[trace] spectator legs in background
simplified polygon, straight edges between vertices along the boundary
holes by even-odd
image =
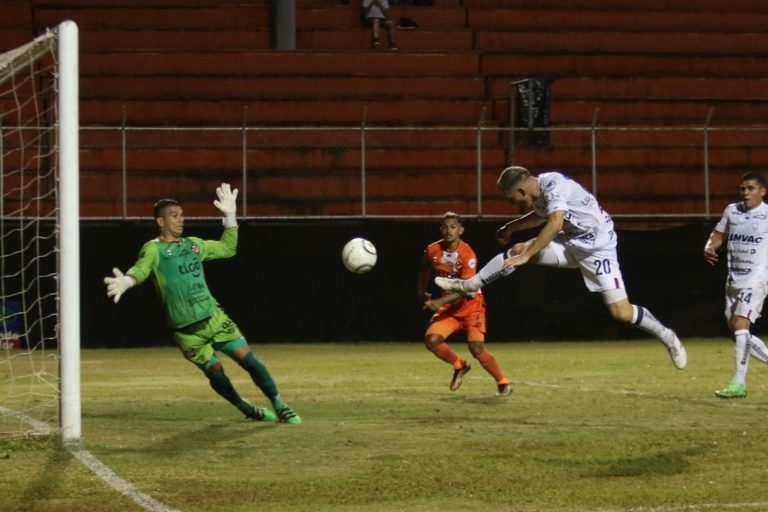
[[[398,47],[396,43],[396,36],[397,28],[394,22],[390,20],[386,20],[384,25],[388,28],[389,42],[389,50],[398,50]]]
[[[377,18],[372,20],[372,32],[373,36],[372,43],[372,48],[377,50],[380,46],[380,41],[379,37],[380,29],[380,24],[381,20]]]
[[[384,25],[388,32],[389,42],[389,50],[398,50],[398,47],[396,43],[396,35],[397,29],[395,24],[390,20],[384,20]],[[373,35],[372,44],[372,49],[377,49],[381,47],[380,37],[381,25],[382,19],[372,19],[372,31]]]

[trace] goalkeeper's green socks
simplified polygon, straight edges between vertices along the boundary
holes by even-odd
[[[228,378],[223,369],[219,372],[214,374],[207,374],[211,388],[217,393],[233,405],[238,406],[242,403],[242,399],[233,386],[229,378]]]
[[[273,402],[280,397],[276,384],[271,375],[266,367],[252,352],[249,351],[241,363],[241,367],[249,373],[253,381],[271,402]]]
[[[243,359],[240,366],[249,373],[253,381],[271,402],[277,415],[277,419],[282,422],[294,424],[300,424],[302,421],[301,417],[297,414],[286,404],[281,399],[276,385],[265,365],[250,351]],[[268,421],[274,421],[271,417]],[[264,411],[269,411],[265,408]]]
[[[236,407],[248,418],[260,421],[270,421],[274,422],[278,420],[276,414],[268,409],[256,407],[248,401],[240,397],[228,377],[223,370],[221,372],[208,376],[211,387],[221,396]]]

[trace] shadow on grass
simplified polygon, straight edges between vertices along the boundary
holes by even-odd
[[[205,439],[203,450],[207,451],[218,447],[232,444],[232,440],[236,438],[240,442],[246,442],[250,436],[260,435],[282,426],[276,423],[256,422],[245,419],[237,418],[230,422],[213,423],[197,429],[181,431],[172,436],[163,438],[152,444],[140,448],[144,450],[155,450],[164,457],[174,452],[181,453],[191,450],[190,439]]]
[[[45,464],[40,469],[36,475],[25,475],[17,481],[28,483],[20,497],[20,502],[24,508],[19,510],[26,510],[35,508],[31,505],[38,503],[47,503],[50,499],[59,497],[64,494],[61,490],[62,486],[67,479],[68,469],[74,459],[70,453],[63,447],[58,445],[49,452],[50,454]],[[41,442],[52,445],[59,443],[49,439]]]
[[[465,404],[474,404],[486,406],[508,406],[513,397],[509,396],[505,397],[496,396],[491,392],[487,395],[469,395],[453,394],[440,397],[439,400],[450,404],[456,404],[460,403]]]
[[[607,478],[612,477],[632,477],[648,475],[657,475],[668,476],[688,472],[692,466],[688,459],[690,456],[702,456],[707,450],[703,448],[692,448],[684,451],[660,452],[637,457],[622,457],[605,463],[603,468],[588,474],[588,476]]]
[[[138,418],[134,415],[111,413],[89,416],[102,420],[107,419],[112,422],[116,420],[123,426],[119,429],[112,424],[105,435],[107,440],[98,442],[97,452],[104,450],[113,453],[136,453],[146,457],[161,458],[173,458],[195,450],[207,451],[240,442],[247,442],[253,436],[259,436],[283,425],[277,423],[252,421],[233,413],[231,419],[223,420],[215,412],[208,417],[203,414],[196,416],[174,412],[167,414],[148,414]],[[202,444],[193,440],[206,440]],[[117,438],[110,437],[112,431]]]

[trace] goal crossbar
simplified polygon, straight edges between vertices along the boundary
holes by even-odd
[[[0,84],[4,83],[14,75],[24,70],[44,55],[52,52],[52,47],[55,43],[57,33],[53,30],[50,29],[30,42],[0,55]]]

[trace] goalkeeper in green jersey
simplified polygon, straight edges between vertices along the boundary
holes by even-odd
[[[167,322],[180,349],[186,358],[203,371],[215,391],[241,411],[246,417],[259,421],[280,421],[295,424],[301,423],[301,418],[281,399],[277,386],[266,367],[253,353],[238,327],[221,308],[209,291],[203,269],[203,261],[235,256],[238,239],[238,228],[235,216],[237,191],[225,183],[216,189],[218,199],[213,203],[223,214],[224,232],[220,240],[205,240],[195,237],[182,237],[184,220],[182,207],[173,199],[162,199],[154,205],[154,217],[159,229],[159,236],[143,245],[137,262],[124,274],[117,268],[113,269],[114,277],[104,277],[108,295],[117,303],[124,292],[150,278],[165,308]],[[221,362],[216,355],[217,351],[223,352],[242,367],[271,402],[274,410],[255,406],[240,396],[225,373]]]

